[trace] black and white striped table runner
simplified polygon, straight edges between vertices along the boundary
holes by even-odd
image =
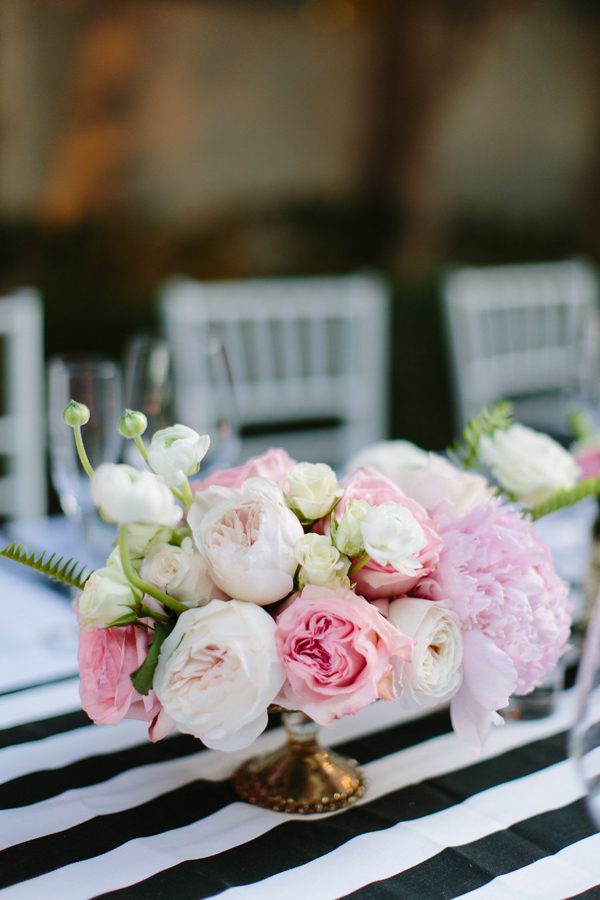
[[[71,680],[0,697],[0,898],[59,900],[96,897],[191,900],[218,895],[229,900],[367,898],[535,898],[600,897],[600,840],[584,810],[581,787],[566,756],[566,732],[572,720],[573,694],[566,692],[552,718],[497,728],[477,758],[452,735],[446,711],[409,721],[394,705],[382,703],[333,725],[328,741],[361,760],[369,781],[367,796],[346,812],[303,818],[258,809],[237,801],[227,779],[243,758],[281,744],[281,728],[267,730],[250,751],[227,755],[203,749],[191,738],[179,735],[154,746],[147,742],[143,723],[128,721],[116,727],[93,727],[78,707],[77,682]]]

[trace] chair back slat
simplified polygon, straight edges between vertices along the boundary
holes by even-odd
[[[45,424],[43,394],[43,318],[42,303],[38,292],[32,288],[22,288],[0,299],[0,333],[3,352],[2,367],[2,383],[3,393],[0,420],[0,452],[6,472],[1,479],[0,498],[0,515],[7,519],[22,520],[43,516],[47,510],[45,463]]]
[[[385,284],[375,275],[356,275],[339,277],[284,279],[261,279],[237,282],[204,283],[178,278],[166,284],[161,293],[161,308],[166,331],[174,351],[177,401],[181,417],[192,418],[207,431],[223,413],[214,401],[210,375],[201,361],[207,332],[218,333],[227,350],[232,382],[230,394],[237,408],[232,414],[241,428],[271,428],[271,433],[244,440],[244,455],[281,439],[287,448],[307,459],[323,459],[340,465],[362,445],[385,435],[387,393],[386,388],[388,299]],[[298,423],[311,422],[309,437],[293,429],[278,433],[278,423]],[[203,407],[193,398],[202,395]],[[206,389],[199,390],[201,380]]]
[[[463,427],[468,418],[482,405],[492,403],[503,397],[515,397],[539,394],[542,407],[548,410],[547,395],[552,393],[564,397],[581,389],[587,354],[586,345],[596,310],[598,291],[595,275],[590,265],[582,261],[572,260],[566,262],[494,267],[483,269],[467,268],[453,271],[445,279],[443,294],[450,354],[452,362],[458,427]],[[530,397],[528,410],[534,410],[534,398]],[[545,424],[557,426],[557,420]],[[555,406],[555,419],[560,410]]]

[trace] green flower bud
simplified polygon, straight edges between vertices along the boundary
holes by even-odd
[[[147,427],[147,417],[140,411],[125,409],[119,421],[118,427],[121,434],[127,438],[133,438],[137,436],[141,436],[145,431]]]
[[[63,412],[63,421],[69,426],[73,428],[84,425],[90,420],[90,412],[87,406],[72,399],[68,403]]]

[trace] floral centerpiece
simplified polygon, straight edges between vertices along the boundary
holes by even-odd
[[[303,741],[315,751],[308,720],[323,726],[383,699],[422,709],[449,702],[454,731],[477,749],[513,693],[528,693],[547,675],[564,651],[570,628],[569,590],[555,572],[549,552],[537,536],[531,520],[597,489],[594,480],[582,481],[573,456],[547,437],[513,423],[505,405],[478,415],[449,459],[400,442],[368,449],[340,482],[329,465],[295,462],[280,448],[190,484],[208,448],[209,439],[180,424],[158,432],[145,444],[146,418],[139,412],[125,410],[118,428],[136,443],[146,468],[103,464],[94,472],[85,453],[82,429],[90,416],[86,407],[73,401],[65,408],[64,421],[72,427],[81,462],[91,481],[91,494],[102,517],[118,526],[118,538],[105,566],[86,577],[73,565],[32,558],[13,545],[2,553],[76,586],[82,707],[96,724],[114,724],[127,717],[146,720],[152,742],[175,730],[197,736],[207,747],[232,752],[249,746],[266,727],[270,706],[287,710],[297,748]],[[319,803],[290,797],[291,775],[273,799],[273,766],[282,768],[281,758],[245,771],[237,784],[242,796],[271,807],[305,811],[342,806],[364,789],[353,763],[345,767],[330,797],[315,774],[317,752],[310,752],[307,778],[323,795]],[[483,465],[494,480],[469,470]]]

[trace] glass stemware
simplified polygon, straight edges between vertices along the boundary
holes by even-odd
[[[570,752],[585,788],[588,809],[596,827],[600,828],[600,603],[598,597],[587,630],[577,677],[577,709],[576,720],[570,735]]]
[[[93,468],[104,462],[117,462],[122,440],[117,427],[122,408],[122,391],[120,371],[113,361],[92,357],[55,357],[48,364],[48,418],[51,477],[64,513],[68,518],[80,524],[89,562],[94,562],[98,520],[91,497],[89,480],[83,471],[77,457],[71,430],[65,426],[62,417],[64,407],[71,398],[83,403],[90,409],[90,420],[85,429],[85,447]]]

